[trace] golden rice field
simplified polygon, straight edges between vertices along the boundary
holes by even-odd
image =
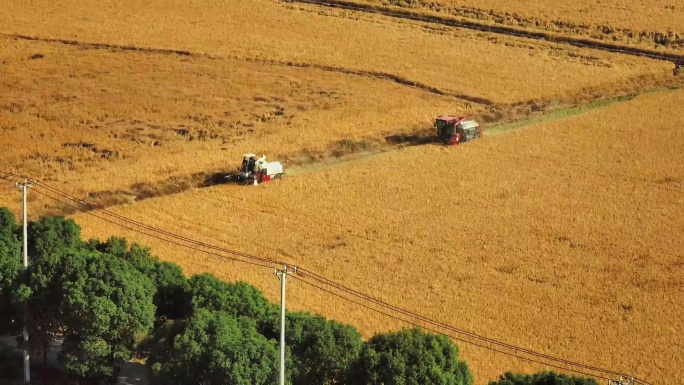
[[[291,262],[377,297],[464,329],[559,357],[634,374],[656,383],[670,383],[682,373],[684,268],[684,156],[684,91],[643,92],[681,83],[669,63],[549,43],[438,26],[368,14],[270,0],[62,2],[8,0],[0,13],[0,171],[27,174],[128,217],[180,234],[239,251]],[[557,20],[650,31],[673,29],[683,24],[677,0],[649,5],[604,3],[478,2],[442,0],[444,5],[486,8],[494,15],[515,12],[553,24]],[[103,238],[118,234],[151,246],[155,255],[180,264],[188,274],[210,271],[227,280],[244,279],[260,288],[276,302],[280,288],[272,272],[191,251],[119,228],[87,214],[77,214],[84,235]],[[366,336],[403,325],[291,280],[288,287],[290,308],[313,311],[356,326]],[[454,148],[432,145],[398,148],[384,142],[389,135],[430,132],[435,115],[464,113],[485,123],[485,139]],[[243,152],[258,152],[285,163],[286,179],[254,187],[228,186],[194,188],[210,175],[235,169]],[[531,371],[540,368],[460,343],[479,385],[508,370]],[[503,122],[628,93],[641,96],[563,119],[552,118],[520,130],[487,129]],[[29,194],[31,215],[74,212],[34,193]],[[20,210],[19,193],[2,183],[0,205]],[[359,157],[352,163],[339,156],[356,152]],[[416,10],[426,4],[411,1]]]
[[[658,0],[646,2],[631,1],[627,2],[581,0],[577,1],[553,1],[457,0],[438,0],[434,1],[416,0],[355,0],[356,3],[366,3],[385,6],[396,6],[422,12],[445,14],[477,20],[481,22],[501,24],[533,30],[543,30],[561,34],[578,36],[623,43],[662,50],[671,49],[681,53],[684,48],[684,0]]]
[[[242,152],[255,151],[293,161],[328,152],[343,140],[367,143],[374,149],[388,135],[430,129],[434,116],[446,113],[466,113],[485,121],[510,119],[525,113],[649,88],[672,81],[670,63],[519,39],[431,26],[370,15],[296,6],[264,0],[230,2],[123,2],[11,2],[0,10],[4,22],[0,27],[0,53],[3,75],[0,79],[0,138],[4,146],[0,160],[6,169],[46,179],[107,204],[182,190],[196,184],[200,176],[188,181],[189,175],[223,171],[234,166]],[[151,52],[87,46],[87,42],[152,49]],[[31,41],[10,36],[19,34],[49,40]],[[162,50],[186,50],[196,55],[171,54]],[[73,40],[73,44],[62,44],[48,39]]]
[[[552,2],[539,0],[514,2],[502,0],[437,0],[433,4],[471,7],[486,10],[493,10],[530,16],[545,20],[554,20],[569,21],[581,24],[605,25],[620,28],[625,28],[640,31],[669,30],[681,33],[684,32],[682,21],[682,12],[684,8],[684,1],[678,0],[657,0],[646,2],[614,2],[585,0]],[[400,2],[391,0],[366,0],[381,3],[391,4]],[[422,1],[407,1],[406,3],[422,4]]]
[[[116,208],[115,212],[165,229],[231,249],[288,261],[387,301],[453,325],[545,353],[640,375],[656,383],[672,383],[684,366],[680,352],[684,343],[684,308],[680,307],[684,292],[684,220],[683,115],[671,107],[684,103],[684,91],[648,94],[575,117],[534,126],[454,148],[432,145],[409,148],[255,187],[217,186]],[[277,300],[279,284],[270,271],[214,258],[131,233],[84,214],[75,216],[88,236],[124,235],[151,246],[162,257],[180,264],[189,274],[208,270],[228,280],[245,279],[261,287],[273,301]],[[359,327],[365,334],[400,327],[398,323],[292,281],[289,286],[291,308],[312,310]],[[532,367],[467,346],[461,346],[481,385],[506,370]]]
[[[474,32],[444,28],[359,13],[288,4],[269,0],[237,0],[228,2],[211,0],[189,2],[180,0],[143,2],[132,0],[105,3],[68,0],[63,2],[14,2],[0,10],[0,18],[8,21],[0,27],[2,33],[91,42],[180,50],[222,56],[388,73],[438,88],[454,94],[484,98],[495,103],[525,102],[531,99],[558,98],[589,89],[595,90],[642,75],[654,76],[665,70],[672,70],[670,64],[555,45],[543,42],[530,42]],[[36,20],[37,7],[51,17]]]
[[[485,0],[481,1],[467,0],[463,1],[447,0],[439,0],[438,2],[446,4],[463,5],[485,9],[493,9],[500,11],[528,15],[547,20],[561,20],[574,22],[580,24],[606,25],[618,28],[625,28],[637,31],[667,31],[684,32],[682,21],[682,12],[684,8],[684,1],[678,0],[657,0],[646,2],[629,1],[621,2],[595,1],[586,0],[551,2],[538,0],[522,2],[513,2],[501,0]]]
[[[45,43],[0,39],[2,57],[8,70],[0,80],[0,141],[3,147],[0,158],[3,168],[70,186],[79,194],[125,190],[137,183],[146,183],[153,187],[172,178],[185,179],[194,173],[233,169],[247,150],[265,152],[273,156],[296,156],[303,151],[322,151],[341,139],[361,140],[365,137],[382,137],[382,133],[410,129],[442,111],[463,110],[465,103],[382,79],[344,74],[312,68],[297,68],[246,62],[232,59],[216,60],[169,55],[89,49]],[[35,53],[42,53],[45,58],[30,60]],[[382,118],[386,114],[394,115],[392,119]],[[473,111],[484,109],[471,105]]]

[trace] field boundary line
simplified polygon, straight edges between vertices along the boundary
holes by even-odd
[[[126,44],[117,44],[90,42],[75,40],[31,36],[20,34],[1,34],[0,35],[13,39],[68,45],[87,48],[116,50],[146,53],[203,58],[214,60],[233,60],[251,63],[298,68],[309,68],[323,71],[388,81],[441,96],[450,97],[470,103],[491,106],[494,102],[486,98],[443,89],[387,72],[356,69],[319,64],[256,58],[252,57],[243,57],[236,55],[219,55],[175,49],[144,47]]]
[[[358,3],[352,1],[336,0],[279,0],[288,3],[300,3],[332,8],[337,8],[361,12],[378,14],[391,17],[473,30],[528,39],[539,40],[585,48],[635,56],[646,57],[651,59],[671,62],[676,65],[684,63],[684,56],[639,48],[625,46],[545,32],[538,32],[505,26],[496,26],[450,17],[423,14],[415,12],[397,9],[384,6]]]
[[[145,47],[123,44],[117,44],[90,42],[85,42],[77,40],[62,39],[56,38],[48,38],[32,36],[20,34],[1,34],[1,35],[12,39],[34,41],[48,43],[56,43],[66,45],[77,46],[86,48],[105,49],[115,49],[125,51],[133,51],[149,53],[166,54],[185,56],[202,57],[212,59],[218,59],[220,58],[211,55],[183,50]]]

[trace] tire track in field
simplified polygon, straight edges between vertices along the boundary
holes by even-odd
[[[464,20],[458,20],[453,18],[421,14],[409,11],[393,9],[388,7],[363,4],[341,0],[280,0],[289,3],[300,3],[332,8],[336,8],[368,13],[378,14],[389,17],[442,25],[522,38],[537,40],[543,40],[559,44],[564,44],[573,46],[641,57],[671,62],[676,66],[684,65],[684,56],[680,55],[659,52],[640,48],[623,46],[614,44],[542,32],[536,32],[505,26],[495,26]]]
[[[184,56],[220,60],[227,59],[276,66],[283,66],[297,68],[308,68],[347,75],[384,80],[394,82],[404,86],[410,87],[441,96],[451,97],[466,102],[488,106],[492,106],[494,102],[485,98],[442,89],[387,72],[346,68],[327,65],[265,59],[261,59],[231,55],[225,56],[172,49],[144,47],[132,45],[87,42],[75,40],[47,38],[16,34],[0,34],[2,36],[13,39],[75,46],[83,48],[112,50],[129,51],[155,54]]]

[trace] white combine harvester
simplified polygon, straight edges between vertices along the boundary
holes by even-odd
[[[251,153],[243,154],[243,159],[242,164],[237,174],[229,175],[226,178],[227,182],[233,181],[242,184],[247,184],[254,185],[274,179],[278,179],[282,178],[284,174],[282,164],[279,162],[267,162],[265,154],[260,159],[256,159],[256,155]]]

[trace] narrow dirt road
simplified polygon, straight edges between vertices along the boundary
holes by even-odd
[[[124,364],[118,376],[117,384],[122,385],[145,385],[149,384],[149,370],[144,364],[131,361]],[[48,366],[59,369],[60,367],[57,356],[61,348],[62,341],[57,339],[51,346],[51,352],[48,354],[47,359]],[[10,335],[0,336],[0,343],[16,348],[17,344],[16,336]]]
[[[117,384],[120,385],[144,385],[149,384],[149,370],[144,364],[137,362],[132,362],[132,361],[124,364],[119,374]]]

